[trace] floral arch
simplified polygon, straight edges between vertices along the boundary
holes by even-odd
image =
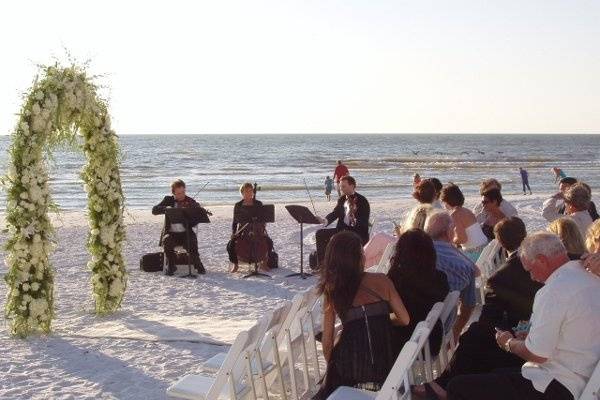
[[[42,68],[41,75],[25,95],[16,126],[11,135],[10,160],[9,168],[4,180],[6,195],[6,219],[9,237],[6,246],[6,254],[8,294],[5,311],[12,334],[20,336],[49,332],[54,314],[54,274],[49,258],[54,246],[54,231],[48,215],[49,210],[56,207],[52,201],[48,186],[48,174],[45,156],[57,145],[67,143],[82,149],[88,161],[81,173],[88,199],[88,209],[90,230],[87,245],[91,258],[88,265],[92,272],[91,277],[96,314],[111,313],[119,308],[126,288],[127,276],[122,251],[125,234],[123,219],[124,201],[119,170],[121,155],[117,136],[111,128],[106,102],[98,96],[96,87],[83,68],[74,65],[66,68],[55,65]]]

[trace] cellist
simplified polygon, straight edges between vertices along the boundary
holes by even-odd
[[[230,271],[233,273],[238,271],[238,256],[236,250],[236,245],[237,241],[246,240],[250,240],[247,234],[251,229],[249,225],[244,227],[234,219],[239,213],[240,208],[246,206],[261,206],[262,202],[256,199],[256,188],[251,182],[245,182],[239,189],[242,199],[234,205],[232,229],[232,233],[231,238],[227,245],[227,250],[229,257],[229,259],[233,266]],[[266,232],[264,228],[263,239],[267,241],[268,251],[270,252],[273,248],[273,242]],[[262,270],[269,270],[266,259],[260,263]]]

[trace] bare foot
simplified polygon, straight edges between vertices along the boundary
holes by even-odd
[[[238,272],[238,268],[239,268],[237,264],[233,264],[233,266],[231,267],[229,272],[232,273]]]

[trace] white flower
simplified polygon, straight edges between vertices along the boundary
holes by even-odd
[[[29,198],[28,193],[26,192],[21,192],[20,194],[20,198],[25,200]]]
[[[32,107],[32,114],[35,116],[39,114],[40,114],[41,110],[40,105],[38,103],[34,103]]]
[[[33,282],[31,285],[31,290],[34,291],[38,291],[40,287],[40,284],[37,282]]]
[[[39,91],[38,90],[35,94],[36,101],[37,100],[41,100],[45,97],[44,96],[43,92]]]

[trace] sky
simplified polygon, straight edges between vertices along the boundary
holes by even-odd
[[[600,133],[600,1],[557,0],[499,1],[472,0],[347,1],[140,1],[18,1],[0,2],[0,134],[7,134],[14,127],[23,92],[31,85],[39,64],[68,61],[67,52],[82,62],[90,59],[89,74],[99,74],[117,134],[244,133]]]

